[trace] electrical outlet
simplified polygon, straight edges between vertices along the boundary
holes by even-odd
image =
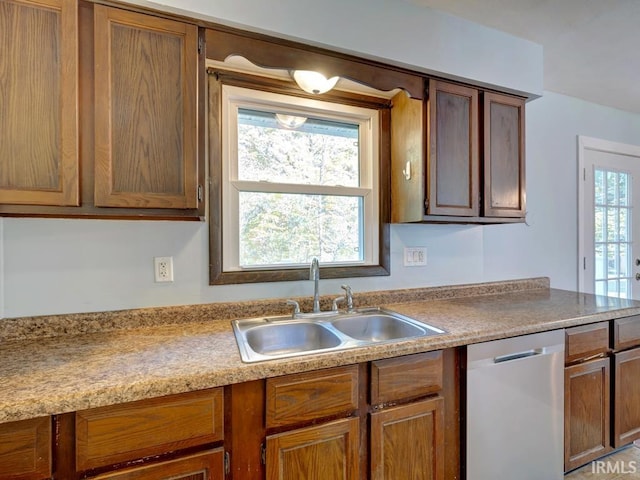
[[[404,266],[408,267],[421,266],[427,266],[427,251],[426,247],[404,247]]]
[[[174,282],[173,273],[173,257],[154,257],[154,268],[155,282]]]

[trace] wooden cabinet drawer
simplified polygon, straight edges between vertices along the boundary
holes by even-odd
[[[315,419],[352,411],[357,408],[358,392],[358,365],[347,366],[266,379],[266,428],[276,427],[306,422]]]
[[[567,364],[580,360],[596,356],[600,354],[605,353],[609,350],[609,322],[600,322],[592,324],[569,328],[565,330],[565,360]]]
[[[442,390],[443,378],[443,363],[441,350],[376,361],[371,363],[371,404],[376,405],[387,402],[419,397]]]
[[[223,388],[207,390],[176,395],[81,411],[76,413],[76,466],[79,471],[164,453],[171,451],[223,440]]]
[[[42,480],[51,476],[51,438],[52,424],[50,416],[39,418],[0,424],[0,480],[8,479],[15,480]]]
[[[615,350],[620,350],[629,348],[640,345],[640,315],[636,315],[634,316],[626,317],[614,320],[613,327],[613,345]]]
[[[93,480],[224,480],[224,452],[222,448],[217,449],[178,459],[109,473],[89,478]]]

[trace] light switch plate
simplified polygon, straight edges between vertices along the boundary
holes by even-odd
[[[418,247],[404,247],[404,266],[408,267],[421,266],[427,266],[427,249],[423,245]]]

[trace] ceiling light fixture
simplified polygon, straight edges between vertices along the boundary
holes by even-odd
[[[297,129],[305,123],[307,119],[306,117],[284,114],[276,113],[275,116],[277,123],[281,126],[288,129]]]
[[[325,76],[318,72],[306,70],[296,70],[291,74],[299,87],[306,92],[313,94],[320,94],[325,93],[334,88],[340,77],[336,76],[327,79]]]

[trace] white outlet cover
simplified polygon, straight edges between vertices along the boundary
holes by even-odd
[[[169,256],[170,257],[154,257],[154,274],[155,282],[159,283],[166,282],[174,282],[173,271],[173,258]]]

